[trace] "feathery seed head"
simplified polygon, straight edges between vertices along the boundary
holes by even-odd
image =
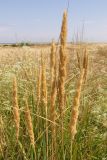
[[[80,77],[76,91],[76,94],[75,94],[73,106],[71,114],[70,127],[70,131],[72,140],[73,140],[77,132],[76,126],[77,126],[78,117],[79,113],[80,98],[80,96],[82,87],[84,74],[84,68],[81,73]]]
[[[27,99],[26,101],[25,99],[25,117],[27,126],[30,139],[32,147],[33,146],[34,147],[35,146],[34,137],[33,127],[31,117],[29,108],[28,103]]]
[[[65,11],[63,15],[62,25],[60,39],[60,44],[61,44],[59,52],[60,56],[59,67],[59,89],[58,87],[59,91],[59,107],[60,113],[62,116],[63,108],[64,110],[64,105],[65,101],[64,103],[65,91],[65,86],[66,70],[66,47],[67,31],[67,12]]]
[[[67,37],[67,11],[64,11],[62,25],[61,30],[60,39],[61,45],[65,46],[66,45]]]
[[[15,124],[16,130],[16,138],[18,141],[19,133],[20,119],[19,110],[18,102],[17,89],[17,84],[16,77],[14,77],[13,84],[13,112]]]

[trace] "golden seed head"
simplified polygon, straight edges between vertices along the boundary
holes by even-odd
[[[62,24],[61,31],[60,39],[61,45],[65,46],[66,45],[67,37],[67,13],[68,12],[64,11]]]
[[[78,118],[79,112],[80,98],[83,81],[84,75],[84,68],[81,73],[80,77],[76,91],[76,94],[75,94],[73,106],[71,114],[70,127],[70,131],[72,140],[73,140],[77,132],[77,129],[76,129]]]
[[[27,100],[25,100],[25,117],[28,130],[29,136],[31,141],[31,145],[34,146],[35,146],[34,137],[33,127],[31,118],[30,111],[29,109]]]
[[[13,112],[15,124],[16,130],[16,138],[18,141],[19,133],[20,119],[19,109],[18,102],[17,89],[17,84],[16,77],[14,77],[13,82]]]
[[[63,15],[62,27],[61,29],[60,42],[61,44],[59,53],[60,55],[59,70],[59,107],[60,113],[62,116],[63,108],[64,110],[65,99],[64,101],[65,97],[64,99],[65,95],[65,86],[66,70],[66,47],[67,31],[67,12],[65,11]]]
[[[56,49],[54,41],[52,41],[51,48],[50,61],[50,65],[51,69],[54,68],[55,64],[55,53]]]
[[[86,69],[87,69],[88,63],[88,56],[86,48],[84,52],[83,63],[83,68]]]
[[[87,78],[88,68],[88,56],[86,48],[85,50],[83,60],[83,67],[85,71],[84,76],[84,82],[85,82]]]

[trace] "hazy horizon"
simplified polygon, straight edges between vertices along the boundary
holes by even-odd
[[[67,6],[67,0],[58,0],[60,1],[55,0],[53,1],[47,0],[44,2],[41,0],[29,0],[27,1],[23,0],[23,1],[19,0],[13,1],[14,0],[8,1],[5,0],[1,2],[0,7],[1,12],[0,17],[0,43],[6,43],[27,42],[40,43],[49,42],[54,38],[57,42],[57,40],[59,36],[62,17],[63,12]],[[73,40],[78,32],[81,36],[82,34],[82,29],[84,24],[84,36],[83,40],[87,42],[100,42],[104,43],[107,42],[107,21],[105,21],[107,14],[106,10],[107,2],[106,0],[101,0],[103,1],[97,0],[91,1],[85,0],[81,0],[81,2],[77,0],[70,0],[68,19],[68,41],[72,41],[72,38]]]

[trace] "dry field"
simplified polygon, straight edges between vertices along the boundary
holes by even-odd
[[[66,34],[63,28],[67,29],[63,19],[61,34],[62,35],[59,46],[55,45],[54,41],[51,45],[38,45],[32,47],[28,46],[18,47],[7,46],[7,47],[0,46],[0,160],[74,160],[107,160],[107,44],[66,44]]]

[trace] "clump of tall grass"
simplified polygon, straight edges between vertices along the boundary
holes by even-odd
[[[99,105],[103,112],[103,106],[106,108],[104,95],[106,88],[102,89],[102,84],[99,85],[101,89],[97,88],[96,80],[93,76],[93,74],[89,77],[87,76],[88,70],[88,52],[84,46],[81,51],[79,50],[80,46],[76,45],[67,44],[67,13],[64,11],[63,17],[60,38],[60,44],[57,45],[54,40],[48,48],[47,53],[42,50],[41,61],[39,65],[37,61],[38,55],[40,59],[41,48],[36,50],[37,56],[35,52],[35,48],[33,53],[25,48],[26,52],[22,51],[19,57],[18,54],[18,50],[13,56],[10,69],[8,64],[5,68],[4,66],[5,62],[1,68],[2,72],[0,79],[0,115],[3,115],[3,120],[5,124],[5,131],[2,126],[0,121],[0,150],[2,159],[26,159],[33,160],[37,159],[50,160],[60,160],[70,159],[74,160],[79,159],[79,160],[90,159],[99,159],[106,158],[106,125],[102,122]],[[72,74],[68,77],[66,73],[67,57],[72,55],[69,66],[70,66],[69,70]],[[10,106],[13,106],[12,109],[14,117],[16,139],[14,140],[11,135],[15,132],[12,126],[13,122],[11,115],[11,111]],[[16,77],[14,79],[11,87],[11,74],[13,78],[13,72],[18,76],[18,87]],[[78,69],[76,63],[76,58],[75,51],[78,50],[77,55]],[[102,80],[102,77],[98,75],[98,82]],[[25,97],[25,90],[28,94],[23,102],[23,97]],[[19,127],[20,129],[20,140],[19,137]],[[38,70],[38,74],[34,73]],[[78,81],[76,88],[75,86],[77,81]],[[10,98],[11,92],[13,94]],[[18,145],[15,146],[16,141]],[[91,112],[93,108],[94,112]],[[4,140],[6,143],[4,146]],[[98,108],[99,114],[97,111]]]

